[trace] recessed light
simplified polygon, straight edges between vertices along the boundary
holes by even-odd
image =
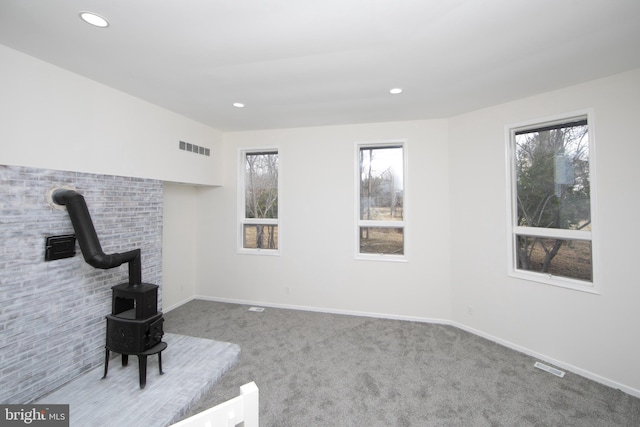
[[[237,108],[244,108],[245,106],[245,104],[239,102],[235,102],[234,104],[233,102],[233,106]]]
[[[104,18],[94,13],[90,12],[81,12],[79,15],[81,19],[90,24],[101,28],[105,28],[109,26],[108,21]]]
[[[399,94],[403,92],[403,89],[401,88],[393,88],[388,92],[391,94]]]

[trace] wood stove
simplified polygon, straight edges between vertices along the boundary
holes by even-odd
[[[161,341],[163,334],[163,314],[157,310],[157,285],[143,283],[132,286],[128,283],[112,286],[112,314],[106,316],[107,324],[106,334],[105,369],[103,379],[107,376],[110,352],[115,352],[122,355],[122,365],[127,367],[129,355],[138,355],[140,388],[144,388],[146,384],[146,368],[147,356],[158,353],[159,363],[159,373],[162,374],[161,352],[166,348],[167,344]]]
[[[85,201],[83,196],[73,190],[59,189],[52,193],[52,200],[57,204],[66,206],[80,247],[86,262],[96,268],[108,269],[117,267],[124,263],[128,263],[129,271],[129,282],[112,286],[112,313],[107,315],[104,379],[107,375],[110,352],[122,354],[122,366],[128,365],[128,355],[138,355],[140,388],[144,388],[146,384],[146,362],[149,355],[157,354],[159,362],[159,373],[162,374],[161,352],[167,347],[167,343],[161,341],[163,336],[163,314],[157,310],[158,286],[141,282],[141,257],[140,248],[123,253],[105,254],[102,250]]]

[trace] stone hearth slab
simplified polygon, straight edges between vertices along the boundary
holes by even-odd
[[[194,403],[198,401],[230,367],[234,365],[240,353],[240,347],[236,344],[167,333],[163,339],[169,346],[162,354],[163,375],[158,374],[158,356],[148,356],[147,380],[145,389],[139,389],[138,361],[136,356],[130,356],[128,366],[122,367],[119,355],[110,361],[107,379],[102,379],[104,367],[100,366],[91,370],[36,402],[38,404],[70,404],[70,425],[80,427],[88,426],[121,427],[127,426],[146,427],[160,427],[169,425],[180,419]]]

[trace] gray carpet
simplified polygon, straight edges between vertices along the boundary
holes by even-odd
[[[144,389],[139,389],[138,361],[136,356],[130,356],[128,366],[122,367],[120,355],[110,361],[107,378],[103,379],[104,367],[100,366],[86,373],[36,402],[38,404],[69,404],[71,427],[101,426],[106,427],[163,427],[180,420],[193,404],[198,401],[237,360],[240,350],[239,346],[230,343],[167,333],[162,340],[168,343],[167,349],[162,353],[163,375],[159,375],[158,356],[149,356],[147,366],[147,381]]]
[[[534,368],[535,359],[451,326],[268,308],[262,313],[248,312],[248,306],[196,300],[165,314],[165,329],[170,332],[238,343],[243,350],[238,361],[186,416],[196,413],[236,396],[241,385],[254,380],[260,391],[260,415],[262,427],[318,426],[640,426],[640,399],[570,373],[560,378]]]

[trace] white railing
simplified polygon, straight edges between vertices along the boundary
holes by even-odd
[[[241,423],[246,427],[258,427],[259,423],[259,391],[254,381],[240,387],[240,395],[236,397],[174,424],[170,427],[234,427]]]

